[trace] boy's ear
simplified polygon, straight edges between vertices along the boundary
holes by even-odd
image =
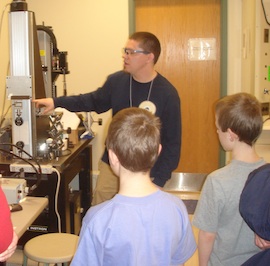
[[[110,163],[112,165],[114,165],[119,162],[118,158],[114,152],[110,149],[108,151]]]
[[[237,134],[235,133],[229,128],[227,131],[228,131],[231,142],[232,141],[239,139]]]

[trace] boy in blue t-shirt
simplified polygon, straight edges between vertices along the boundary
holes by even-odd
[[[95,265],[104,265],[155,266],[182,265],[192,256],[196,249],[196,244],[185,205],[180,199],[168,193],[162,191],[151,181],[150,170],[156,161],[161,150],[160,139],[160,120],[148,111],[135,107],[120,110],[113,118],[109,128],[106,144],[109,153],[110,165],[113,171],[120,179],[120,189],[114,198],[90,208],[84,218],[77,251],[71,264],[72,266]]]

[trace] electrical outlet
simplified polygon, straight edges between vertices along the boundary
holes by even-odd
[[[269,115],[269,102],[264,102],[266,103],[261,103],[261,107],[262,115]]]
[[[20,172],[22,168],[23,169],[25,173],[36,173],[35,169],[29,164],[25,163],[12,163],[14,164],[10,164],[10,171],[13,172]],[[53,166],[48,164],[46,165],[40,165],[42,172],[42,174],[51,174],[53,171]],[[34,164],[33,164],[37,170],[38,172],[38,165]]]

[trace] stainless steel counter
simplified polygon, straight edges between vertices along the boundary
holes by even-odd
[[[206,173],[187,173],[173,172],[170,180],[168,180],[164,187],[164,190],[171,192],[200,192],[201,190],[207,175]]]
[[[184,173],[174,172],[172,175],[171,179],[166,183],[164,187],[164,191],[168,192],[182,199],[186,206],[189,214],[193,214],[200,196],[200,192],[206,178],[207,174],[199,173]]]

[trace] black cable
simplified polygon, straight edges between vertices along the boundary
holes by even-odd
[[[22,160],[30,165],[31,165],[35,172],[37,176],[37,180],[36,184],[31,187],[30,190],[29,194],[31,194],[39,185],[41,181],[42,174],[41,171],[39,173],[38,171],[34,164],[29,161],[30,160],[25,159],[22,157],[18,155],[17,155],[10,151],[6,151],[6,150],[0,148],[0,151],[6,153],[15,157]],[[16,145],[7,143],[1,143],[0,145],[7,145],[14,146],[18,148]],[[29,154],[27,152],[23,150],[27,155]],[[41,169],[40,164],[38,164],[40,169]],[[35,162],[37,163],[36,160]]]
[[[17,155],[10,151],[6,151],[6,150],[0,148],[0,151],[6,153],[7,153],[19,159],[20,159],[29,164],[32,166],[36,173],[37,175],[38,173],[38,172],[34,164],[33,164],[26,159],[22,158],[22,157]]]
[[[39,173],[42,173],[42,170],[40,165],[38,161],[34,159],[35,158],[22,148],[14,144],[10,143],[1,143],[0,146],[3,145],[9,145],[9,146],[17,148],[19,150],[24,153],[37,164],[39,171]]]
[[[27,163],[31,165],[35,171],[35,172],[38,177],[37,181],[35,185],[31,186],[31,188],[29,188],[29,193],[27,194],[30,194],[31,196],[31,194],[38,186],[40,182],[40,178],[39,177],[40,175],[37,170],[34,164],[33,164],[27,160],[15,154],[10,151],[6,151],[6,150],[0,148],[1,153],[2,152],[7,153],[17,158],[22,160]]]
[[[37,175],[37,180],[36,184],[32,186],[32,191],[39,186],[39,185],[41,181],[42,175],[42,171],[40,163],[36,160],[35,160],[33,156],[31,155],[26,151],[22,148],[18,146],[11,143],[2,143],[5,144],[9,145],[18,149],[22,152],[26,154],[28,156],[37,164],[39,171],[37,174],[38,176]],[[21,158],[23,159],[22,156]],[[36,170],[36,167],[35,168]]]

